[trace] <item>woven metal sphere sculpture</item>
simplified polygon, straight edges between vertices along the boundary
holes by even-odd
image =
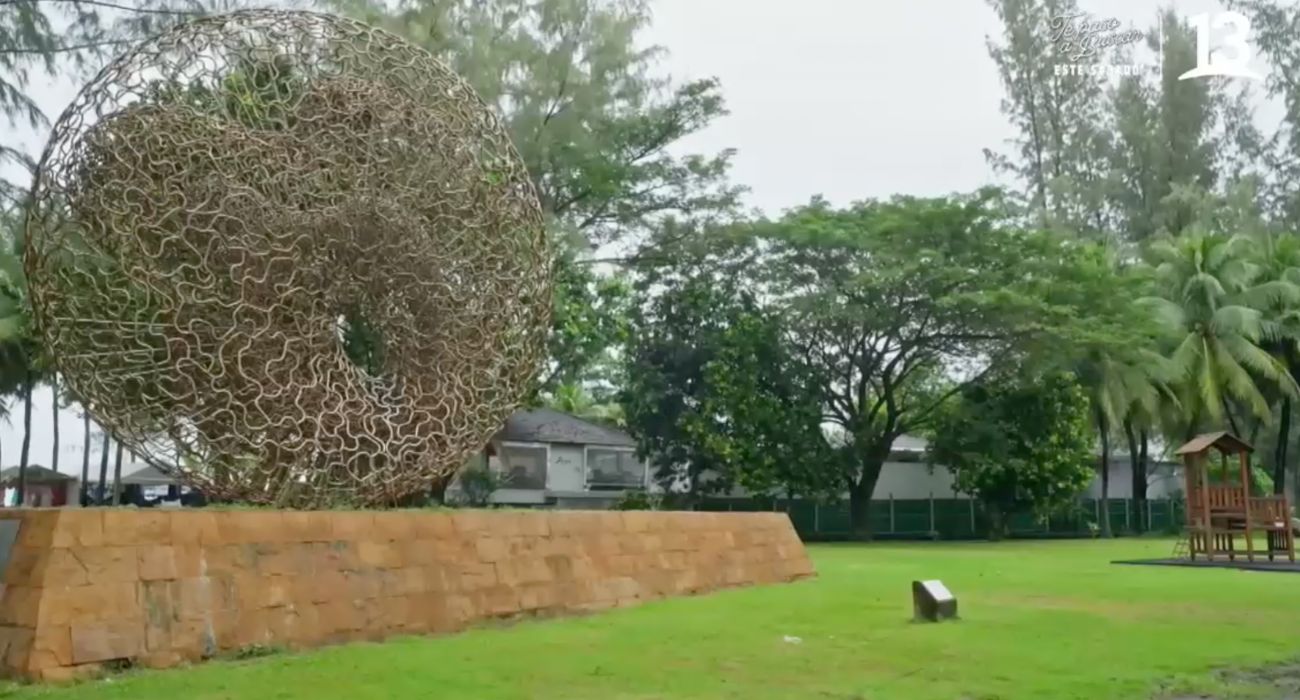
[[[550,321],[551,264],[535,189],[500,123],[467,83],[428,53],[391,34],[348,19],[313,13],[259,10],[198,19],[136,46],[104,69],[61,116],[39,163],[24,255],[37,328],[69,390],[124,445],[215,498],[296,507],[394,504],[446,477],[483,446],[522,399],[542,360]]]

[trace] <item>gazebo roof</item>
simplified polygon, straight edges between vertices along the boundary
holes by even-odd
[[[1206,452],[1211,448],[1217,448],[1221,453],[1232,454],[1243,452],[1253,452],[1253,447],[1245,441],[1226,431],[1207,433],[1198,435],[1174,451],[1176,455],[1194,454]]]
[[[28,484],[42,484],[63,483],[75,481],[75,477],[38,465],[29,465],[26,470],[26,480]],[[17,483],[19,476],[19,467],[11,467],[0,471],[0,485],[9,486]]]

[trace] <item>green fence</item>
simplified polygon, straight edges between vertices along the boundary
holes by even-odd
[[[878,538],[923,539],[972,539],[985,537],[988,532],[988,518],[978,502],[967,499],[896,499],[873,501],[870,513],[873,536]],[[699,511],[785,511],[801,537],[808,540],[845,538],[851,531],[848,502],[826,504],[803,500],[758,501],[750,499],[709,499],[696,506]],[[1053,515],[1045,520],[1028,513],[1014,513],[1009,522],[1011,536],[1023,538],[1076,537],[1090,536],[1103,517],[1101,501],[1097,499],[1080,499],[1074,507]],[[1147,500],[1138,514],[1129,499],[1109,499],[1108,514],[1112,531],[1116,534],[1143,532],[1179,532],[1184,521],[1183,503],[1178,500]]]

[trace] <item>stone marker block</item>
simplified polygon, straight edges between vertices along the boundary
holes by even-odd
[[[936,622],[956,618],[957,614],[957,601],[955,597],[940,580],[925,580],[923,581],[913,581],[912,586],[914,609],[914,619],[918,621]]]

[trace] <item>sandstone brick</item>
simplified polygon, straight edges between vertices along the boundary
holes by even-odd
[[[257,558],[257,570],[263,574],[272,575],[312,575],[315,571],[315,562],[313,561],[312,550],[299,543],[260,543],[253,545]]]
[[[374,535],[374,514],[366,512],[340,512],[331,514],[332,536],[334,540],[359,541],[369,539]]]
[[[497,577],[495,565],[486,563],[467,563],[459,565],[454,569],[458,582],[456,589],[460,591],[472,591],[491,587],[497,584]]]
[[[124,619],[107,622],[85,623],[75,621],[71,626],[71,650],[73,662],[77,664],[123,659],[132,659],[144,653],[144,624],[139,620]]]
[[[16,546],[11,551],[9,562],[4,570],[4,582],[8,585],[21,585],[38,586],[43,585],[45,573],[53,550],[46,548],[37,548],[21,546]]]
[[[184,657],[178,652],[168,649],[169,650],[150,651],[144,654],[136,660],[138,664],[146,668],[158,669],[169,668],[177,666],[184,662]]]
[[[437,551],[431,540],[423,539],[410,539],[393,543],[399,549],[399,556],[404,566],[427,566],[438,561]]]
[[[32,615],[38,615],[40,624],[64,625],[80,621],[104,621],[112,619],[141,619],[143,614],[137,582],[103,582],[103,583],[72,587],[49,587],[29,592],[27,605]],[[31,626],[37,622],[33,618]]]
[[[454,530],[461,535],[476,534],[486,531],[491,531],[493,520],[491,515],[483,511],[469,510],[463,510],[451,515]]]
[[[361,629],[364,621],[364,614],[354,601],[346,600],[335,600],[314,606],[321,626],[321,630],[327,635],[343,631],[353,631]]]
[[[472,541],[468,541],[458,538],[447,538],[429,541],[433,551],[434,561],[442,563],[456,563],[468,561],[477,561],[477,554]]]
[[[314,522],[311,513],[303,511],[287,511],[282,514],[282,521],[281,526],[284,531],[281,540],[287,543],[299,543],[316,541],[315,534],[313,530]]]
[[[73,664],[72,649],[70,626],[64,625],[44,625],[37,628],[34,633],[31,644],[33,655],[41,654],[42,658],[38,660],[34,658],[29,660],[28,668],[33,671],[50,666],[67,666]]]
[[[111,509],[103,511],[103,535],[105,544],[113,546],[166,545],[171,543],[171,526],[170,513],[132,508],[128,509]]]
[[[445,622],[454,629],[458,629],[466,624],[478,614],[478,609],[472,597],[465,594],[451,594],[442,599]]]
[[[455,536],[455,528],[451,514],[422,512],[412,516],[414,524],[417,539],[435,539]]]
[[[345,588],[345,598],[352,600],[364,600],[378,597],[382,595],[382,580],[375,570],[355,571],[344,572]]]
[[[519,589],[520,609],[527,611],[531,611],[556,607],[560,604],[560,594],[556,584],[538,584],[525,586]]]
[[[261,594],[259,607],[280,607],[290,605],[293,601],[294,579],[288,576],[269,576],[261,578],[260,585]]]
[[[243,610],[234,616],[233,624],[228,629],[225,638],[219,638],[222,648],[233,649],[238,649],[256,645],[266,646],[272,642],[270,633],[272,612],[259,609],[256,610]]]
[[[632,533],[638,533],[650,531],[650,521],[654,518],[655,514],[651,512],[639,511],[626,511],[621,513],[623,529],[627,532]]]
[[[477,601],[479,614],[489,616],[507,616],[518,612],[522,609],[519,591],[515,586],[498,585],[484,589],[477,594]]]
[[[541,512],[518,513],[517,527],[519,534],[533,538],[542,538],[550,536],[550,518],[549,513]]]
[[[405,511],[388,511],[374,514],[374,528],[372,532],[372,537],[381,541],[408,541],[417,538],[416,515]]]
[[[410,597],[405,595],[383,597],[376,600],[379,616],[376,626],[384,630],[393,631],[399,631],[404,630],[411,625],[411,617],[412,603]]]
[[[173,580],[180,577],[175,548],[171,546],[162,545],[158,546],[144,546],[137,548],[139,575],[141,581]]]
[[[103,511],[98,509],[69,509],[60,513],[57,524],[52,536],[51,545],[56,548],[100,546],[104,544]]]
[[[403,565],[400,547],[393,542],[383,541],[362,541],[357,543],[357,553],[361,566],[379,569],[397,568]]]
[[[206,575],[232,575],[236,573],[256,570],[259,558],[253,545],[249,544],[205,546],[201,549]]]
[[[262,541],[262,534],[253,527],[253,522],[247,517],[248,513],[232,511],[219,511],[215,513],[216,537],[216,543],[228,547],[233,546],[246,545]]]
[[[335,514],[327,511],[312,511],[305,513],[307,520],[307,541],[314,542],[327,542],[335,539],[334,528]]]
[[[63,684],[93,678],[101,674],[104,670],[100,664],[83,664],[75,666],[53,666],[44,668],[34,674],[34,677],[44,683],[53,684]]]
[[[175,512],[167,513],[171,535],[171,543],[175,545],[185,545],[216,546],[224,544],[217,523],[218,516],[223,514],[213,511],[188,509]]]
[[[59,517],[61,511],[54,509],[23,509],[15,512],[16,518],[4,518],[8,519],[20,519],[21,522],[14,546],[41,549],[47,549],[53,545]]]
[[[140,604],[144,614],[146,626],[165,627],[175,620],[179,619],[178,608],[179,598],[179,585],[176,581],[164,580],[157,580],[142,583],[139,588]]]
[[[500,537],[496,537],[489,535],[481,536],[475,541],[475,549],[479,560],[485,563],[493,563],[506,559],[509,555],[509,551],[504,541]]]

